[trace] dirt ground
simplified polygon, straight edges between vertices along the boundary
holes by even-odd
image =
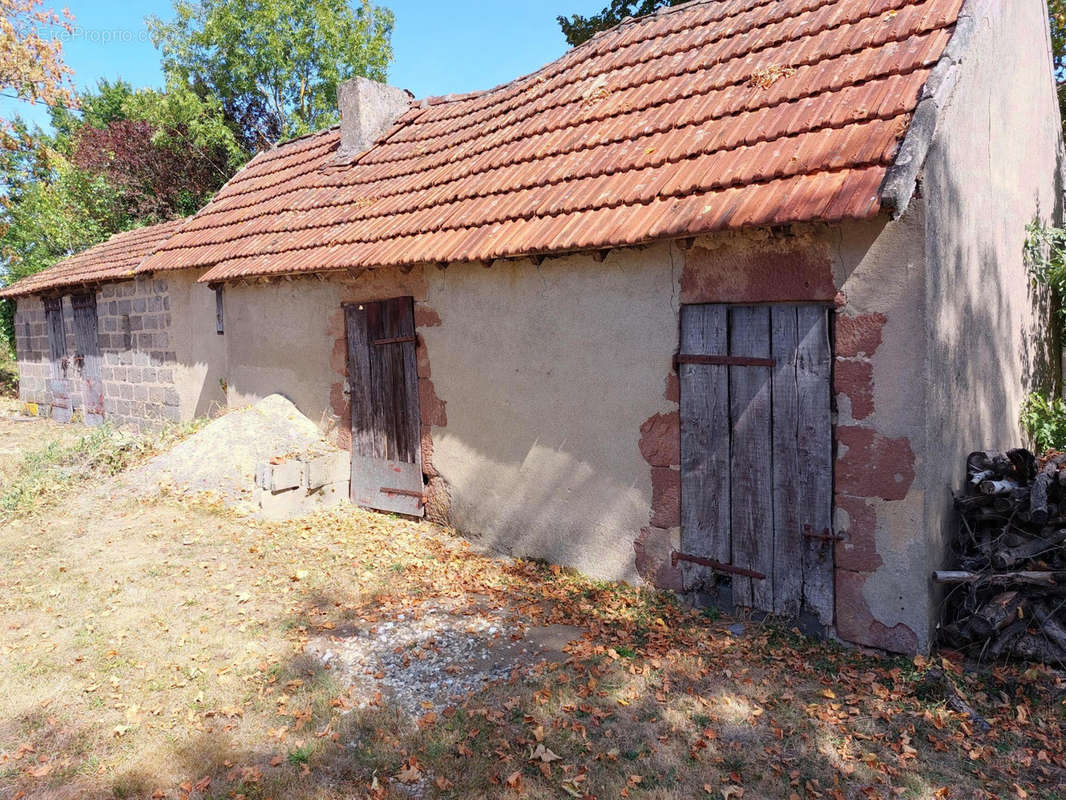
[[[138,500],[115,479],[70,486],[63,498],[0,526],[0,798],[470,798],[487,797],[688,798],[1066,798],[1066,679],[1044,667],[971,669],[946,653],[930,660],[891,659],[806,640],[789,629],[687,611],[665,596],[589,579],[549,564],[483,557],[450,531],[347,507],[285,524],[250,521],[223,507],[170,496]],[[21,452],[73,434],[70,428],[0,418],[0,472],[16,479]],[[953,709],[921,679],[929,666],[940,668],[990,727]]]

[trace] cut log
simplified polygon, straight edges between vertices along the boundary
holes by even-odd
[[[972,474],[976,472],[988,470],[1000,475],[1004,475],[1011,469],[1012,465],[1006,453],[995,451],[975,451],[967,457],[967,471]]]
[[[1048,464],[1036,477],[1033,481],[1030,490],[1030,521],[1036,525],[1045,525],[1050,515],[1048,511],[1048,492],[1053,476],[1058,472],[1054,464]]]
[[[1026,660],[1048,663],[1057,663],[1066,661],[1066,650],[1059,648],[1057,644],[1039,635],[1028,633],[1018,638],[1013,647],[1013,653],[1017,656]]]
[[[1014,621],[991,641],[984,654],[988,659],[993,661],[997,660],[1010,650],[1015,641],[1026,632],[1028,621],[1023,619]]]
[[[969,571],[955,570],[938,570],[933,573],[934,582],[948,584],[982,584],[992,586],[1006,586],[1016,584],[1022,584],[1038,586],[1054,587],[1066,584],[1066,570],[1058,571],[1020,571],[1001,573],[980,573]]]
[[[975,634],[982,638],[989,638],[994,634],[1002,630],[1018,617],[1018,611],[1027,600],[1019,590],[1009,590],[999,594],[983,605],[974,615],[970,622],[971,627]]]
[[[1035,610],[1035,615],[1039,623],[1044,634],[1060,648],[1066,654],[1066,630],[1044,606],[1037,606]]]
[[[1066,541],[1066,530],[1060,530],[1043,536],[1038,536],[1016,546],[997,549],[992,556],[992,562],[997,568],[1004,569],[1014,567],[1022,562],[1054,549]]]
[[[1035,477],[1037,470],[1037,460],[1033,453],[1027,449],[1023,448],[1016,448],[1007,451],[1006,455],[1011,463],[1014,472],[1013,476],[1015,480],[1026,482],[1030,481]]]
[[[990,495],[1006,495],[1014,493],[1016,490],[1023,489],[1020,485],[1012,480],[1005,479],[999,480],[987,480],[980,483],[979,489],[983,494]]]

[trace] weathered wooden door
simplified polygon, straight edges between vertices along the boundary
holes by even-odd
[[[99,345],[96,299],[94,294],[72,295],[73,324],[75,337],[75,353],[74,360],[75,376],[83,403],[83,413],[86,424],[93,425],[101,424],[104,419],[104,409],[103,386],[101,374],[101,355]]]
[[[420,441],[420,421],[416,364],[416,347],[412,297],[403,297],[383,301],[346,305],[348,348],[348,386],[351,408],[352,457],[351,502],[365,507],[417,516],[423,516],[423,482]]]
[[[806,305],[743,306],[691,305],[682,307],[680,352],[682,525],[680,563],[688,590],[711,590],[728,578],[734,604],[786,616],[813,615],[823,626],[833,623],[833,555],[831,533],[832,475],[830,389],[831,358],[828,333],[828,311],[824,306]]]
[[[65,329],[63,314],[63,302],[61,297],[44,298],[45,319],[48,338],[52,374],[48,382],[48,387],[51,398],[51,418],[61,424],[70,422],[73,414],[70,383],[68,376],[69,361],[67,357]]]

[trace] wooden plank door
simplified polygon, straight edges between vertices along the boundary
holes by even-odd
[[[48,387],[51,398],[51,418],[61,424],[70,422],[73,414],[71,396],[70,383],[67,376],[68,364],[64,321],[63,316],[63,302],[61,297],[44,298],[45,319],[48,338],[52,375],[48,382]]]
[[[416,349],[412,297],[403,297],[383,301],[346,305],[348,348],[348,381],[351,407],[352,457],[351,498],[353,503],[370,508],[418,516],[423,516],[423,479],[421,463],[419,403],[416,364]]]
[[[76,378],[83,402],[84,421],[89,425],[98,425],[104,421],[104,412],[103,384],[101,374],[101,354],[99,346],[97,309],[95,295],[91,294],[72,295],[73,323],[75,338],[75,352],[74,363]]]
[[[708,589],[728,577],[734,604],[791,617],[811,615],[822,625],[832,624],[833,604],[831,517],[832,478],[828,312],[823,306],[744,306],[700,305],[682,307],[679,369],[681,384],[682,513],[681,560],[686,588]],[[718,569],[686,559],[687,555],[720,563]]]

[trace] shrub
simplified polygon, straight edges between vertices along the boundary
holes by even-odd
[[[1049,449],[1066,450],[1066,400],[1049,396],[1035,392],[1028,395],[1023,405],[1021,416],[1021,424],[1035,445],[1038,451],[1042,452]]]

